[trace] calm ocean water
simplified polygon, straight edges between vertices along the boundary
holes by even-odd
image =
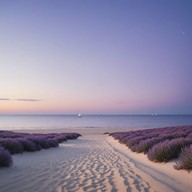
[[[70,129],[77,128],[142,128],[154,128],[170,126],[188,125],[192,125],[192,115],[161,115],[156,116],[144,115],[83,115],[82,118],[77,117],[77,115],[0,115],[0,130],[6,130],[29,129],[41,129],[72,128]]]

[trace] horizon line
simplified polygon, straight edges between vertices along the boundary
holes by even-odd
[[[81,113],[83,117],[84,116],[110,116],[108,115],[115,116],[124,116],[122,115],[127,116],[173,116],[171,115],[180,116],[191,116],[192,114],[170,114],[156,113],[158,114],[154,113],[145,113],[147,114],[143,113],[139,114],[138,112],[138,114],[130,113],[121,113],[117,114],[113,113],[115,114],[105,113]],[[50,115],[55,116],[53,115],[58,116],[67,116],[71,115],[72,116],[80,114],[78,113],[0,113],[0,115],[45,115],[46,116]]]

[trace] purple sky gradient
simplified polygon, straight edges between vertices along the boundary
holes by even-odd
[[[164,0],[158,1],[148,0],[144,1],[140,0],[56,0],[35,0],[31,1],[19,0],[11,1],[0,1],[0,97],[5,99],[0,99],[0,113],[92,113],[127,114],[131,113],[140,114],[152,113],[167,114],[192,114],[192,11],[192,0]]]

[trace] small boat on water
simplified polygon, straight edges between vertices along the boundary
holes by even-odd
[[[78,116],[80,118],[83,116],[79,113]]]

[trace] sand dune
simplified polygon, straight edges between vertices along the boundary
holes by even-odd
[[[122,192],[127,191],[141,191],[145,192],[149,191],[190,191],[192,185],[188,185],[184,183],[177,184],[177,180],[169,175],[162,173],[150,166],[142,163],[142,159],[134,159],[134,157],[129,157],[127,153],[124,153],[124,147],[111,138],[106,135],[85,135],[76,140],[72,140],[65,143],[61,144],[59,148],[40,151],[41,152],[30,153],[26,153],[14,156],[14,166],[10,168],[6,168],[0,169],[0,192],[35,192],[33,191],[41,192],[79,192],[83,191],[90,192],[118,191]],[[186,173],[190,179],[192,178],[190,174]]]

